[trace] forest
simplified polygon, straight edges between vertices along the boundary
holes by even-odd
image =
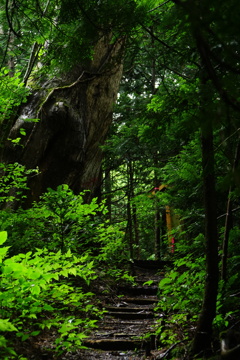
[[[0,358],[4,360],[77,359],[128,359],[213,359],[240,360],[240,224],[240,47],[240,2],[234,0],[0,0],[0,257],[1,263],[0,286]],[[154,337],[154,345],[143,354],[134,351],[109,355],[87,355],[87,339],[100,328],[106,312],[102,298],[121,299],[120,287],[137,287],[137,264],[157,264],[157,290],[154,308],[154,326],[144,334],[143,343]],[[144,287],[150,290],[156,276],[145,270]]]

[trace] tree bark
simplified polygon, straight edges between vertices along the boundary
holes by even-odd
[[[136,256],[136,245],[134,236],[135,234],[134,212],[134,210],[132,207],[133,191],[133,169],[132,160],[128,158],[127,167],[127,175],[128,179],[127,194],[127,227],[126,232],[128,236],[129,245],[130,257],[132,259],[138,258],[138,256]]]
[[[111,224],[112,220],[112,194],[111,196],[112,189],[112,184],[111,173],[110,169],[106,169],[104,173],[105,173],[105,179],[104,183],[105,187],[105,191],[106,195],[105,196],[106,202],[106,206],[108,210],[108,212],[107,217]]]
[[[112,118],[113,105],[116,100],[120,81],[122,74],[122,58],[125,39],[119,39],[112,44],[112,34],[101,36],[95,46],[93,58],[87,65],[77,67],[70,72],[64,80],[60,83],[59,79],[50,80],[43,84],[42,89],[34,92],[30,97],[26,105],[22,107],[19,116],[6,137],[13,139],[19,136],[20,127],[26,129],[26,135],[19,146],[14,146],[11,141],[6,139],[0,161],[7,163],[18,162],[29,168],[39,168],[39,175],[33,177],[28,181],[30,189],[25,206],[30,206],[34,200],[38,200],[41,195],[49,187],[54,188],[63,183],[67,184],[77,193],[85,189],[90,190],[89,198],[93,197],[101,181],[100,172],[102,157],[101,145],[104,143]],[[38,118],[40,122],[34,123],[25,120]]]
[[[218,236],[217,225],[216,202],[215,184],[214,165],[213,131],[211,121],[208,121],[207,126],[203,124],[201,137],[202,151],[203,181],[203,190],[205,213],[205,228],[206,250],[206,275],[204,296],[202,308],[199,318],[195,335],[192,345],[192,354],[207,354],[211,349],[212,322],[216,314],[216,303],[218,291]]]
[[[130,183],[129,185],[130,181],[128,178],[127,200],[127,220],[126,233],[126,237],[128,241],[129,251],[130,259],[134,260],[134,243],[133,226],[132,213],[131,204],[131,200]],[[129,177],[129,174],[128,175]]]
[[[154,230],[155,246],[155,260],[160,260],[161,258],[160,244],[161,238],[161,232],[160,225],[161,217],[159,207],[159,202],[156,196],[155,203],[155,211],[154,224],[155,232]]]

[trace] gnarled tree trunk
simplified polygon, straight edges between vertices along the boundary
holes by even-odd
[[[7,163],[16,161],[24,165],[28,168],[39,168],[40,173],[29,180],[30,191],[25,206],[30,206],[33,200],[37,200],[42,193],[49,187],[54,188],[63,183],[68,184],[76,193],[85,189],[90,189],[90,197],[94,195],[101,181],[100,174],[102,155],[101,146],[104,142],[112,119],[113,106],[116,99],[122,72],[122,57],[124,45],[124,38],[111,43],[112,35],[102,35],[95,46],[93,58],[88,65],[75,67],[60,84],[59,79],[49,80],[43,85],[42,90],[35,91],[30,97],[28,102],[22,108],[18,118],[6,138],[17,138],[20,128],[25,128],[26,134],[19,145],[15,145],[10,141],[6,139],[1,161]],[[39,122],[35,123],[25,121],[32,118],[39,118]]]

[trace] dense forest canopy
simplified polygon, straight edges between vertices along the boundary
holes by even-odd
[[[159,309],[168,309],[174,305],[175,313],[168,317],[167,326],[160,324],[156,332],[163,347],[178,341],[188,344],[188,357],[206,358],[219,349],[214,341],[227,328],[238,328],[239,308],[239,204],[240,110],[239,89],[240,63],[239,42],[240,4],[235,0],[225,2],[201,0],[129,0],[70,1],[66,0],[0,0],[0,97],[1,239],[1,254],[3,270],[1,280],[3,309],[0,325],[5,334],[0,339],[5,359],[17,358],[10,334],[16,331],[21,342],[27,339],[31,327],[31,337],[40,334],[33,331],[36,312],[36,296],[40,295],[41,310],[58,315],[64,325],[64,311],[59,310],[63,295],[56,300],[59,306],[50,306],[65,276],[67,303],[74,304],[71,286],[66,279],[70,274],[81,278],[80,283],[88,283],[103,275],[115,279],[131,277],[125,273],[126,266],[137,260],[170,261],[172,265],[159,285],[160,298]],[[84,318],[78,338],[68,337],[67,349],[73,342],[76,347],[81,346],[81,336],[88,326],[88,319]],[[84,311],[84,298],[91,297],[83,285],[76,301]],[[226,359],[238,359],[238,349],[226,355]],[[55,348],[56,353],[63,351],[61,337]],[[37,281],[33,291],[28,289],[27,283]],[[21,289],[14,301],[12,295],[20,285]],[[39,325],[59,328],[53,320],[51,324]],[[94,316],[94,306],[89,311],[89,317]],[[25,304],[20,303],[23,296],[27,299]],[[182,314],[192,321],[185,321]],[[44,274],[44,263],[48,270]],[[21,316],[25,320],[19,325]]]

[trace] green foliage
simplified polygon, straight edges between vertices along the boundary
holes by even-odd
[[[97,214],[105,213],[103,205],[99,205],[96,198],[92,200],[90,204],[84,203],[84,192],[76,196],[70,188],[66,185],[60,185],[56,190],[50,189],[42,197],[40,203],[34,205],[32,209],[34,214],[36,210],[37,219],[37,223],[42,225],[46,230],[44,238],[51,239],[51,243],[48,245],[54,249],[61,248],[62,252],[69,248],[80,251],[81,250],[87,250],[88,243],[93,244],[94,239],[97,234],[98,224]],[[94,227],[94,216],[96,220],[96,223]]]
[[[233,323],[238,321],[239,315],[239,297],[240,281],[239,277],[240,265],[240,259],[239,242],[240,230],[238,226],[234,226],[230,231],[229,238],[228,254],[227,265],[227,281],[219,280],[219,292],[217,304],[217,314],[216,318],[214,322],[214,327],[218,333],[224,330],[229,326],[232,326]],[[222,255],[222,250],[219,254]]]
[[[203,214],[202,185],[201,151],[200,142],[200,135],[197,131],[192,137],[188,144],[183,146],[181,150],[176,156],[169,157],[168,161],[165,166],[163,166],[159,172],[162,178],[162,183],[169,185],[166,192],[158,192],[159,202],[163,204],[172,206],[180,217],[182,227],[185,233],[184,239],[188,238],[189,242],[187,246],[200,234],[204,233]]]
[[[117,226],[110,225],[105,219],[106,209],[104,204],[98,204],[96,197],[90,204],[84,203],[84,193],[77,195],[66,185],[61,185],[56,190],[50,189],[42,197],[40,202],[34,204],[32,208],[26,210],[20,209],[14,212],[2,211],[0,215],[2,229],[6,229],[9,234],[7,244],[11,245],[10,254],[16,254],[23,252],[33,251],[36,247],[41,248],[46,248],[50,251],[57,251],[61,250],[64,253],[70,249],[75,252],[80,253],[87,253],[101,261],[107,264],[118,264],[126,258],[126,247],[123,240],[125,234],[119,230],[120,224]]]
[[[144,194],[136,195],[132,201],[135,206],[136,206],[139,229],[141,235],[139,239],[139,248],[138,250],[142,259],[150,259],[152,255],[154,260],[154,220],[156,209],[156,205],[158,201],[157,196],[153,195],[151,191],[146,192],[146,189]],[[161,254],[163,258],[166,252],[164,248],[163,243],[165,243],[166,238],[162,233]],[[159,211],[164,214],[165,208],[163,202],[159,202],[158,205]],[[164,219],[162,216],[159,221],[159,225],[161,229],[164,229]]]
[[[101,262],[102,261],[107,264],[113,264],[111,265],[117,267],[123,262],[125,262],[128,257],[127,247],[124,240],[124,232],[120,231],[121,224],[115,225],[111,225],[106,222],[105,224],[101,224],[98,229],[97,233],[97,237],[100,251],[98,257],[97,255],[97,260]]]
[[[160,299],[157,306],[156,311],[163,314],[163,318],[159,322],[159,326],[156,332],[159,338],[160,343],[164,346],[169,345],[179,340],[190,340],[189,325],[188,321],[191,321],[192,327],[196,322],[201,306],[201,299],[203,298],[204,282],[204,258],[196,258],[191,255],[187,256],[174,262],[174,268],[168,271],[163,279],[159,282],[159,293]]]
[[[29,94],[29,90],[25,87],[20,77],[20,73],[18,72],[12,76],[9,75],[10,70],[6,68],[2,68],[0,72],[0,95],[1,93],[0,100],[0,124],[4,120],[9,119],[11,115],[15,114],[16,109],[21,103],[25,102],[28,94]]]
[[[166,127],[171,127],[175,119],[179,120],[175,122],[173,129],[175,128],[179,130],[177,131],[182,134],[184,128],[190,130],[188,131],[193,131],[197,129],[199,125],[197,122],[197,118],[198,110],[197,106],[199,106],[198,99],[195,95],[198,89],[199,85],[199,80],[192,79],[192,81],[190,77],[188,79],[184,79],[180,76],[169,74],[167,81],[168,88],[166,90],[166,84],[162,84],[160,85],[158,94],[153,97],[150,104],[148,106],[148,110],[160,114],[162,119],[162,123]],[[187,70],[192,68],[187,66]],[[171,136],[170,132],[169,134],[170,138]]]
[[[39,73],[49,76],[58,74],[63,71],[66,72],[74,66],[88,63],[92,56],[96,42],[105,35],[113,42],[120,37],[123,37],[131,32],[137,25],[137,21],[144,18],[146,12],[144,6],[140,4],[137,6],[134,0],[126,2],[123,0],[85,1],[54,0],[50,1],[40,0],[37,3],[33,0],[24,0],[16,4],[14,3],[5,5],[5,1],[0,1],[0,19],[4,29],[1,41],[2,48],[7,50],[1,54],[3,59],[2,62],[5,64],[14,57],[17,64],[17,68],[24,74],[29,66],[35,66],[38,61],[47,66],[40,66]],[[12,33],[10,44],[9,43],[9,33]]]
[[[22,165],[18,163],[6,164],[0,163],[0,175],[1,173],[0,182],[0,187],[1,191],[0,196],[0,206],[7,202],[10,207],[12,202],[17,201],[21,202],[21,200],[25,198],[24,191],[28,189],[27,184],[27,179],[32,175],[36,174],[39,171],[35,170],[28,170]]]
[[[96,326],[96,322],[101,313],[91,300],[93,294],[71,284],[73,278],[78,278],[82,285],[90,283],[96,276],[92,261],[90,261],[87,255],[79,257],[73,255],[70,250],[64,254],[60,251],[54,253],[45,249],[41,249],[7,258],[6,253],[9,247],[1,247],[1,260],[0,295],[1,311],[0,330],[2,334],[0,339],[1,343],[1,358],[16,359],[17,344],[47,331],[54,332],[56,337],[54,351],[60,354],[67,350],[81,347],[82,342],[92,328]],[[6,232],[0,232],[0,244],[4,243],[7,236]],[[10,334],[14,332],[14,337]]]

